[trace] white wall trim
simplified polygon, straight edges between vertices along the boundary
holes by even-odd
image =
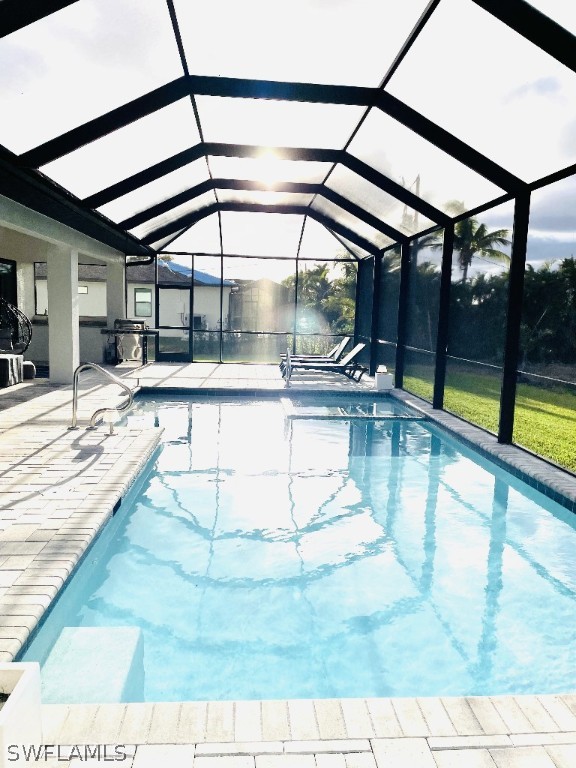
[[[111,260],[116,261],[119,256],[124,256],[121,252],[114,249],[60,223],[26,207],[0,194],[0,225],[40,239],[60,247],[64,246],[107,262]]]

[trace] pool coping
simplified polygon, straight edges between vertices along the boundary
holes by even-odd
[[[125,742],[133,746],[126,765],[169,758],[173,765],[191,765],[191,755],[195,766],[224,765],[234,757],[234,765],[264,768],[288,765],[292,767],[317,765],[389,766],[392,755],[398,755],[398,765],[448,766],[450,756],[463,760],[459,766],[484,757],[497,765],[508,765],[506,753],[540,759],[542,767],[576,765],[576,692],[530,696],[309,700],[245,702],[200,702],[82,705],[43,705],[44,742],[63,745]],[[40,475],[36,480],[45,489],[49,480],[64,493],[49,500],[59,504],[47,507],[44,524],[40,520],[42,508],[17,502],[2,506],[6,527],[0,535],[0,660],[11,660],[18,653],[158,445],[160,429],[119,429],[116,435],[104,438],[101,432],[72,435],[67,428],[70,388],[65,387],[41,396],[42,405],[21,404],[5,411],[0,437],[0,478],[14,479],[5,466],[21,467],[26,485],[1,490],[3,499],[35,487],[30,472]],[[546,491],[554,481],[562,481],[562,497],[576,501],[576,478],[513,446],[499,446],[495,437],[403,391],[394,390],[391,395],[422,411],[431,420],[493,460]],[[368,390],[360,392],[318,392],[313,399],[379,398],[389,395]],[[85,464],[90,466],[83,493],[66,494],[66,472],[75,477]],[[87,387],[87,406],[111,404],[110,386]],[[231,393],[219,387],[212,392],[179,388],[179,394],[225,398]],[[231,396],[276,397],[289,393],[244,389]],[[142,388],[142,393],[166,395],[164,388]],[[21,572],[9,586],[5,586],[6,572]],[[100,445],[99,463],[89,464]],[[290,397],[304,394],[293,388]],[[21,440],[14,453],[14,438]]]

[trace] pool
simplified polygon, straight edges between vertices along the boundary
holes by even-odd
[[[152,701],[553,693],[573,690],[576,673],[576,530],[574,514],[470,450],[394,398],[355,401],[207,399],[185,397],[168,401],[157,398],[138,399],[128,423],[164,427],[163,444],[87,555],[20,660],[41,661],[44,703],[99,700]]]

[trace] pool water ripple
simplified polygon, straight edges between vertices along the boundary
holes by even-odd
[[[328,419],[320,403],[308,407],[307,418],[291,418],[278,400],[195,402],[191,397],[169,402],[154,398],[138,401],[127,422],[164,426],[164,445],[91,550],[24,655],[44,664],[46,702],[62,700],[49,676],[73,676],[65,690],[74,690],[74,677],[83,674],[67,646],[64,666],[57,653],[66,627],[104,631],[94,652],[100,674],[105,674],[107,652],[113,674],[114,627],[132,627],[143,654],[124,689],[124,700],[193,700],[555,693],[572,689],[576,673],[576,529],[574,515],[424,420]],[[386,412],[386,403],[362,404],[364,413]],[[410,415],[399,403],[387,412]]]

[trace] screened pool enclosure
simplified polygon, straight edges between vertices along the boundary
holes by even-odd
[[[365,343],[365,361],[373,375],[380,364],[393,371],[397,385],[497,434],[500,441],[518,443],[575,471],[574,454],[551,455],[542,435],[570,443],[576,402],[576,111],[576,10],[563,0],[405,0],[295,0],[291,3],[165,0],[4,0],[0,1],[0,142],[0,258],[18,261],[1,233],[11,226],[7,212],[13,202],[125,255],[126,308],[159,330],[156,360],[276,362],[287,346],[295,352],[326,350],[345,334]],[[157,262],[161,266],[149,287],[130,275]],[[50,253],[33,260],[47,262],[50,282]]]

